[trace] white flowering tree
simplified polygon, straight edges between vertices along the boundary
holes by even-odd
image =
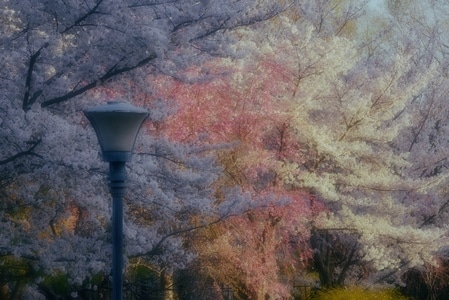
[[[48,1],[7,1],[3,3],[0,19],[2,30],[0,34],[0,87],[1,91],[0,126],[0,260],[26,260],[30,277],[41,280],[47,274],[67,274],[70,283],[81,285],[85,279],[99,273],[108,274],[110,266],[110,240],[109,233],[110,205],[105,179],[106,169],[98,154],[98,146],[93,132],[82,114],[82,110],[102,101],[119,97],[138,104],[151,97],[151,83],[147,82],[147,73],[162,73],[176,77],[177,71],[194,63],[198,64],[212,56],[235,55],[227,45],[233,44],[226,31],[261,21],[278,13],[281,6],[260,1],[175,1],[129,0]],[[190,260],[190,254],[183,249],[182,235],[192,229],[203,226],[239,209],[237,193],[216,206],[211,185],[220,172],[207,149],[172,143],[160,136],[154,126],[167,112],[156,101],[150,101],[151,120],[139,138],[133,162],[130,166],[125,227],[127,257],[153,264],[159,268],[173,269],[182,266]],[[44,285],[42,281],[37,280],[30,283]]]
[[[438,64],[430,60],[424,65],[417,65],[421,57],[415,52],[407,50],[407,43],[400,46],[384,44],[379,40],[379,48],[374,50],[365,44],[337,37],[325,40],[317,40],[313,32],[304,39],[307,43],[300,45],[302,50],[298,56],[295,71],[297,86],[292,103],[293,121],[304,144],[304,161],[286,164],[283,175],[287,182],[305,188],[318,195],[327,203],[329,209],[315,225],[320,230],[349,230],[358,235],[361,245],[357,245],[356,256],[370,263],[378,277],[370,279],[376,281],[394,274],[399,282],[401,272],[408,268],[434,262],[435,255],[445,247],[447,240],[444,222],[423,225],[426,216],[433,215],[427,211],[431,202],[434,213],[448,201],[437,195],[440,186],[444,184],[447,176],[444,172],[432,177],[416,177],[416,165],[429,165],[429,161],[419,156],[409,147],[405,150],[404,143],[411,145],[411,140],[404,135],[412,128],[416,129],[417,116],[410,110],[417,98],[426,97],[428,89],[433,87],[440,73]],[[394,35],[399,45],[400,35]],[[437,93],[444,91],[436,88]]]
[[[413,46],[410,33],[403,37],[388,26],[379,28],[379,33],[368,27],[365,33],[360,23],[345,32],[319,26],[335,26],[335,22],[327,23],[314,14],[332,7],[332,3],[348,3],[352,1],[317,1],[313,4],[306,1],[298,6],[300,14],[278,19],[275,26],[270,28],[274,33],[260,45],[258,55],[271,56],[274,64],[278,63],[284,79],[278,86],[278,92],[270,90],[274,101],[284,101],[291,125],[301,146],[302,159],[285,161],[277,170],[285,185],[305,190],[317,196],[329,208],[312,224],[321,237],[323,232],[335,233],[334,237],[345,238],[348,246],[348,260],[333,270],[331,276],[351,276],[347,263],[364,261],[366,274],[355,274],[354,280],[365,279],[372,282],[379,282],[394,275],[399,283],[400,276],[407,268],[435,263],[435,259],[447,245],[446,222],[440,218],[448,205],[443,193],[447,175],[443,166],[435,176],[419,176],[418,170],[434,171],[439,157],[443,159],[444,151],[437,150],[438,156],[427,151],[431,145],[410,148],[415,136],[421,140],[422,135],[417,135],[419,120],[423,121],[426,111],[416,107],[418,100],[430,100],[433,94],[442,100],[446,90],[439,75],[444,73],[443,63],[436,59],[444,56],[434,52],[433,59],[422,56],[427,53]],[[318,241],[314,259],[319,263],[325,254]],[[438,126],[440,141],[445,141],[444,128]],[[391,43],[383,38],[383,32],[394,38]],[[445,105],[442,101],[432,109],[439,111]],[[350,16],[349,10],[356,8],[350,5],[344,7]],[[341,284],[344,280],[337,278],[335,282]],[[435,132],[435,121],[431,126]],[[440,222],[433,222],[436,216]]]
[[[407,109],[412,117],[412,124],[396,142],[394,146],[402,151],[409,151],[413,166],[410,170],[410,176],[419,180],[436,180],[440,177],[447,176],[448,164],[447,158],[449,154],[447,150],[448,136],[448,121],[449,111],[447,96],[449,91],[447,78],[448,64],[447,46],[448,40],[447,29],[448,19],[444,11],[448,9],[448,3],[444,1],[415,1],[408,5],[403,1],[397,1],[388,4],[388,21],[391,26],[391,33],[401,38],[397,39],[399,43],[393,45],[405,53],[414,57],[414,72],[418,73],[428,69],[431,64],[435,65],[436,74],[424,91],[415,97]],[[421,214],[417,219],[419,226],[426,229],[436,227],[445,228],[448,216],[447,181],[443,181],[440,185],[436,185],[416,207],[419,207]],[[444,264],[447,259],[447,245],[437,254],[440,258],[437,264],[426,264],[418,266],[410,274],[422,273],[427,290],[436,295],[448,285],[435,283],[445,274]]]

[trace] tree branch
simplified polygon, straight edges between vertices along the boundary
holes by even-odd
[[[4,165],[17,159],[24,156],[34,156],[38,157],[42,159],[43,157],[40,155],[34,152],[34,149],[40,144],[42,140],[40,139],[36,141],[27,142],[31,145],[27,150],[26,150],[18,152],[18,153],[6,159],[2,160],[0,160],[0,165]]]
[[[422,119],[417,131],[414,135],[414,137],[409,147],[408,152],[410,152],[415,144],[417,143],[418,136],[420,135],[429,117],[433,107],[435,98],[434,95],[435,91],[433,89],[432,94],[431,103],[430,103],[427,111],[426,112],[426,113]]]
[[[432,224],[439,215],[441,215],[442,211],[443,213],[449,205],[449,200],[448,200],[443,204],[442,204],[436,213],[430,216],[426,217],[419,227],[420,228],[424,227],[424,226]]]
[[[71,29],[77,26],[78,26],[89,17],[99,12],[97,10],[99,6],[103,1],[104,0],[99,0],[92,9],[91,9],[85,14],[78,18],[73,24],[62,31],[61,34],[65,33]]]
[[[153,60],[157,57],[155,53],[153,53],[146,58],[139,61],[136,65],[120,68],[116,68],[117,64],[108,70],[103,76],[96,80],[94,80],[90,83],[80,88],[74,90],[62,96],[56,97],[48,100],[42,103],[41,106],[43,108],[69,100],[79,95],[80,95],[106,81],[121,74],[128,72],[143,66],[147,64]]]
[[[223,221],[224,220],[234,215],[231,214],[229,215],[225,215],[210,223],[197,226],[195,226],[185,229],[177,230],[173,231],[162,237],[156,245],[149,251],[145,253],[132,255],[129,256],[130,259],[135,258],[146,256],[151,256],[158,255],[162,250],[162,246],[163,244],[168,238],[179,235],[196,230],[205,228],[213,225]]]
[[[32,83],[32,77],[35,65],[36,65],[37,60],[41,53],[42,49],[43,49],[48,46],[48,43],[46,43],[37,51],[33,54],[31,55],[30,60],[28,66],[27,74],[25,84],[25,91],[23,99],[22,107],[24,111],[28,111],[31,107],[31,106],[35,101],[42,93],[42,91],[40,90],[35,92],[30,99],[30,94]]]

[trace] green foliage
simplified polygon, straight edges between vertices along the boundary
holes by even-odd
[[[128,270],[128,279],[131,281],[142,280],[154,282],[159,280],[159,275],[153,270],[149,267],[145,265],[132,265]]]
[[[69,279],[67,275],[65,274],[60,273],[52,276],[46,276],[44,279],[43,285],[42,286],[48,287],[48,290],[53,292],[54,294],[59,295],[69,296],[70,292],[71,292],[73,287],[69,284],[68,279]]]
[[[364,288],[360,287],[353,287],[351,288],[347,288],[331,289],[318,292],[312,299],[315,300],[406,300],[407,298],[401,295],[395,290],[390,289],[374,290],[368,290]]]
[[[127,271],[127,281],[132,284],[126,288],[128,288],[132,290],[133,295],[138,299],[160,299],[163,293],[161,289],[162,284],[161,279],[161,274],[150,267],[150,266],[142,264],[137,264],[129,267]]]
[[[26,261],[21,259],[17,259],[11,256],[0,257],[0,285],[7,283],[22,281],[30,279],[32,275],[32,271],[30,267]]]

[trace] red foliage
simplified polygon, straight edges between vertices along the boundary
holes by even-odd
[[[295,139],[295,132],[289,124],[290,116],[286,110],[287,104],[284,99],[279,99],[275,96],[287,89],[288,83],[284,86],[278,82],[284,82],[285,75],[281,71],[281,67],[269,61],[262,61],[258,64],[240,68],[234,67],[231,75],[217,75],[213,79],[193,84],[189,84],[171,77],[156,77],[149,79],[156,91],[154,97],[165,99],[174,99],[177,106],[177,112],[166,120],[160,129],[171,139],[179,141],[195,143],[199,142],[213,144],[238,142],[238,146],[227,153],[235,155],[238,161],[233,161],[233,165],[240,165],[238,178],[244,177],[245,181],[237,180],[238,185],[257,186],[260,191],[260,183],[271,176],[270,184],[274,186],[278,185],[274,173],[284,161],[301,161],[300,146]],[[221,74],[225,73],[220,66],[208,68],[210,73]],[[191,77],[198,76],[199,70],[190,70],[185,76]],[[264,189],[268,188],[268,182],[263,184]]]
[[[289,87],[289,82],[285,83],[285,69],[269,60],[262,60],[257,64],[240,68],[234,67],[231,74],[227,76],[217,76],[211,80],[189,84],[170,77],[151,77],[151,83],[156,90],[155,98],[174,99],[177,106],[177,112],[162,123],[160,129],[168,138],[182,142],[211,144],[230,143],[236,146],[220,151],[219,157],[226,174],[220,185],[238,185],[252,194],[254,199],[270,199],[270,201],[261,201],[265,206],[228,220],[218,229],[222,233],[216,237],[211,246],[205,246],[199,251],[211,260],[217,260],[218,251],[222,264],[220,269],[211,272],[211,276],[235,286],[235,270],[239,270],[239,281],[243,281],[247,292],[258,298],[269,294],[286,295],[285,285],[280,277],[290,277],[305,265],[311,253],[308,248],[309,225],[317,211],[322,209],[319,203],[311,196],[285,185],[278,179],[277,172],[286,161],[301,161],[300,146],[295,137],[296,133],[289,124],[286,99],[275,97],[279,94],[284,94]],[[209,73],[222,73],[223,65],[209,66]],[[189,70],[183,77],[196,77],[201,70]]]

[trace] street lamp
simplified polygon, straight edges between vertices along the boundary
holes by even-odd
[[[88,118],[96,133],[101,149],[103,160],[109,163],[109,178],[110,182],[109,186],[113,202],[112,225],[112,300],[123,300],[123,198],[126,185],[126,176],[125,163],[131,160],[132,153],[137,135],[142,124],[149,114],[147,110],[133,106],[127,103],[121,102],[110,102],[84,111],[85,116]]]

